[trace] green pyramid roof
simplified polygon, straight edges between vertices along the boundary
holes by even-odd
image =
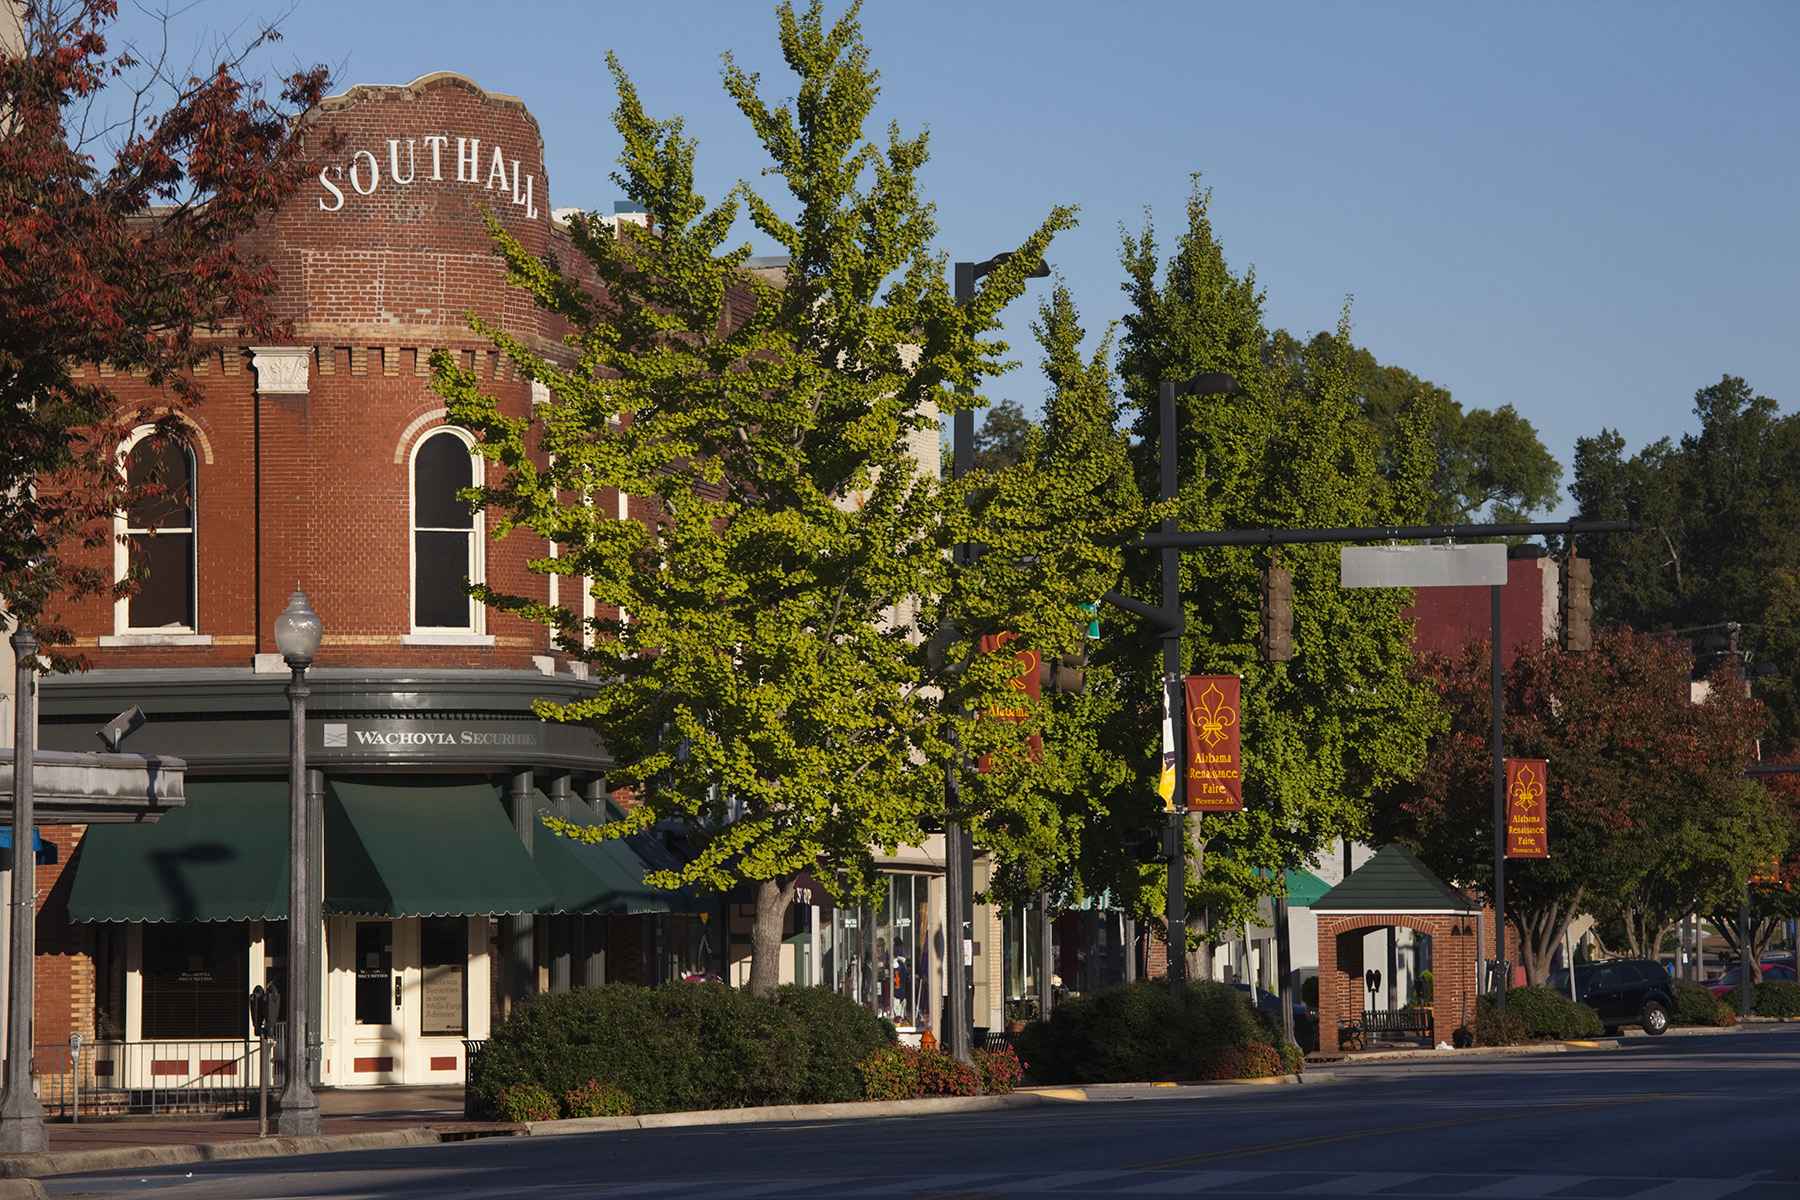
[[[1477,911],[1476,903],[1445,884],[1409,851],[1398,844],[1383,848],[1342,882],[1328,891],[1310,906],[1316,913],[1468,913]]]

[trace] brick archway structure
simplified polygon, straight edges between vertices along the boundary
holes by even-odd
[[[1364,984],[1363,935],[1376,928],[1403,927],[1432,938],[1433,1038],[1445,1042],[1456,1027],[1474,1020],[1478,959],[1476,914],[1472,908],[1466,913],[1411,914],[1395,913],[1320,913],[1318,919],[1319,991],[1318,1035],[1320,1052],[1335,1053],[1340,1049],[1340,1025],[1361,1013]]]

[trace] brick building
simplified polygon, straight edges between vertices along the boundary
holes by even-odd
[[[551,199],[538,126],[522,102],[441,72],[404,86],[358,87],[326,100],[307,119],[313,149],[334,144],[320,172],[249,239],[274,267],[276,308],[293,335],[275,346],[221,332],[196,372],[205,401],[158,428],[158,398],[145,382],[93,365],[82,370],[149,415],[122,449],[126,475],[175,485],[119,517],[112,569],[148,568],[141,590],[128,600],[75,602],[64,615],[93,669],[42,681],[40,745],[87,750],[99,725],[133,703],[149,717],[129,748],[187,760],[187,806],[153,826],[47,826],[39,871],[39,960],[35,1005],[41,1073],[62,1070],[70,1032],[89,1043],[89,1085],[175,1088],[198,1079],[246,1082],[247,992],[286,979],[288,672],[273,643],[272,624],[298,585],[321,616],[326,634],[308,680],[309,852],[324,914],[313,1013],[316,1083],[339,1086],[461,1081],[465,1047],[525,994],[607,981],[661,982],[696,973],[737,978],[748,952],[748,912],[731,897],[660,892],[643,884],[646,869],[676,864],[679,845],[661,834],[584,847],[541,830],[543,812],[599,823],[609,818],[605,748],[590,729],[541,723],[532,702],[577,699],[599,685],[554,646],[545,627],[471,602],[465,578],[600,616],[583,590],[527,570],[551,548],[527,531],[494,540],[489,517],[456,499],[487,467],[429,387],[431,353],[445,350],[478,370],[510,415],[525,417],[542,393],[468,326],[471,312],[560,361],[562,331],[507,279],[482,216],[487,212],[530,251],[582,262]],[[884,899],[844,910],[812,888],[790,914],[783,979],[839,987],[915,1030],[941,1023],[944,931],[941,838],[884,859]],[[978,992],[998,973],[998,918],[984,910],[976,935]],[[592,501],[623,519],[649,519],[646,500],[601,492]],[[925,433],[914,451],[936,473],[937,438]],[[778,277],[786,264],[758,260],[751,268]]]

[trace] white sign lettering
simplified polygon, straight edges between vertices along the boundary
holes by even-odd
[[[347,181],[352,192],[361,197],[376,195],[383,185],[405,187],[420,179],[419,145],[422,141],[429,154],[429,182],[444,182],[445,151],[452,141],[451,135],[437,134],[421,138],[386,138],[385,173],[381,156],[369,149],[355,150],[347,165],[326,165],[317,176],[322,192],[317,201],[321,212],[339,212],[345,207],[346,195],[343,183]],[[508,157],[500,145],[489,144],[485,160],[480,138],[455,136],[454,182],[478,186],[487,191],[497,191],[534,221],[540,215],[535,206],[535,176],[523,173],[520,160]]]

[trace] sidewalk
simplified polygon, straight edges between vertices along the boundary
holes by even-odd
[[[463,1088],[437,1086],[371,1089],[320,1089],[321,1129],[324,1134],[352,1134],[463,1121]],[[255,1117],[223,1119],[202,1116],[166,1117],[89,1118],[78,1124],[54,1120],[47,1123],[50,1151],[57,1152],[127,1147],[229,1142],[257,1138],[258,1124]]]

